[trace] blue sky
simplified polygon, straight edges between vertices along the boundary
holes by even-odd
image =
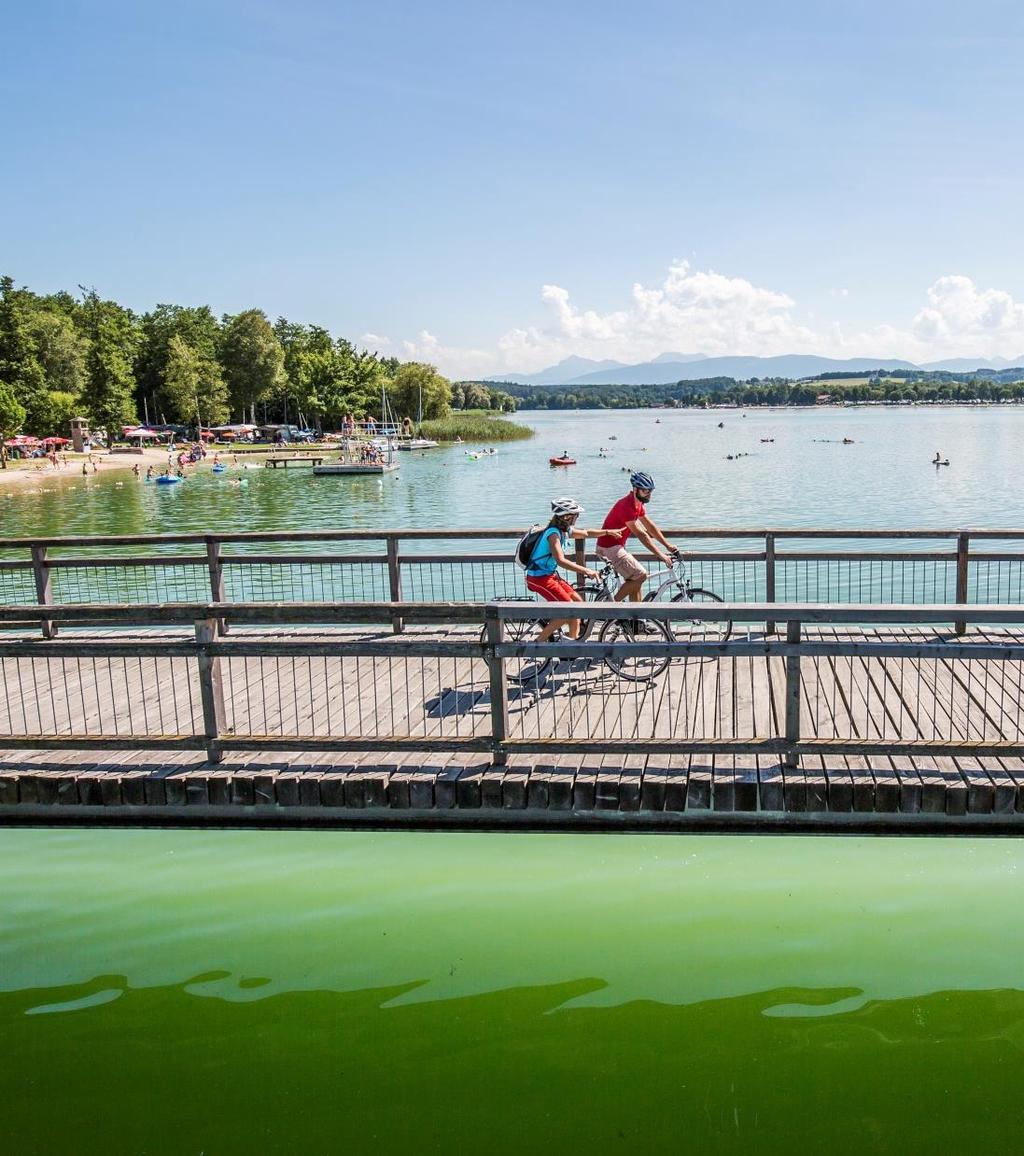
[[[663,351],[908,356],[1015,356],[1024,352],[1024,111],[1024,7],[1009,2],[763,3],[396,3],[254,2],[42,3],[7,7],[0,53],[4,116],[0,208],[0,268],[40,291],[85,284],[143,311],[157,302],[208,303],[219,313],[257,306],[410,356],[428,356],[455,374],[538,368],[571,353],[636,362]]]

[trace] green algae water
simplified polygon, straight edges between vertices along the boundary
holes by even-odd
[[[580,1153],[1007,1152],[1019,1149],[1024,1028],[1024,846],[1016,840],[304,832],[0,830],[0,1040],[4,1150],[13,1153]]]

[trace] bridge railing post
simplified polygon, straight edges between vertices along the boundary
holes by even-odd
[[[586,567],[586,539],[576,539],[574,543],[575,551],[575,561],[577,565]],[[577,572],[575,583],[576,589],[582,593],[586,582],[586,576]]]
[[[386,539],[386,553],[388,570],[389,592],[389,598],[391,602],[402,602],[401,567],[397,538],[390,534]],[[395,634],[402,633],[404,628],[402,619],[397,615],[392,618],[392,629]]]
[[[957,604],[966,605],[968,600],[969,557],[970,541],[970,535],[964,531],[957,534],[956,587],[956,593],[955,600]],[[956,635],[962,635],[966,633],[967,625],[965,620],[957,620],[954,625]]]
[[[219,603],[226,601],[223,564],[221,556],[221,542],[213,536],[206,536],[206,549],[209,577],[211,601]],[[218,634],[223,635],[228,632],[229,626],[225,619],[216,619]]]
[[[220,657],[210,656],[207,647],[217,639],[218,626],[216,618],[197,620],[195,625],[200,693],[203,717],[203,734],[206,740],[207,759],[211,763],[219,763],[224,756],[218,740],[227,728]]]
[[[495,648],[501,644],[504,636],[503,623],[494,604],[486,606],[485,632],[489,673],[492,755],[494,765],[503,765],[508,761],[504,746],[509,730],[508,689],[505,674],[505,661],[495,653]]]
[[[37,600],[40,605],[47,606],[53,604],[50,571],[47,561],[47,549],[45,545],[32,545],[31,550],[32,564]],[[57,635],[57,628],[53,620],[45,619],[41,623],[42,636],[46,639],[54,639]]]
[[[765,601],[773,604],[776,600],[776,555],[775,550],[776,546],[775,535],[771,533],[765,533],[765,558],[766,590]],[[776,633],[776,622],[769,619],[766,623],[766,634],[770,635]]]
[[[801,736],[801,657],[799,653],[788,653],[785,659],[786,684],[785,695],[785,740],[787,748],[784,756],[783,765],[788,768],[796,768],[800,758],[793,748],[799,743]],[[791,619],[787,624],[786,640],[789,645],[798,646],[801,638],[801,621]]]

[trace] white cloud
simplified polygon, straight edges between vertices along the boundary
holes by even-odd
[[[578,305],[564,286],[543,285],[540,296],[550,315],[547,324],[511,328],[499,337],[493,350],[447,345],[424,328],[414,340],[403,340],[397,351],[405,358],[429,361],[454,378],[537,371],[571,355],[633,363],[649,360],[668,350],[716,355],[770,355],[799,352],[839,357],[867,356],[920,362],[950,357],[1016,357],[1024,352],[1024,305],[1002,289],[979,289],[968,276],[944,275],[927,289],[923,305],[902,324],[887,324],[849,333],[837,321],[817,320],[817,313],[799,312],[795,301],[784,292],[711,271],[692,270],[686,261],[672,263],[660,285],[649,288],[635,282],[623,306],[604,313]],[[829,289],[830,297],[847,298],[848,289]]]
[[[383,350],[392,344],[388,337],[367,332],[359,336],[358,341],[360,345],[367,349],[374,350]]]
[[[642,361],[669,350],[714,354],[768,354],[806,350],[817,336],[794,317],[795,302],[785,293],[753,285],[750,281],[709,271],[691,271],[687,262],[674,262],[660,286],[649,288],[635,282],[627,307],[604,314],[574,306],[567,289],[554,285],[544,285],[540,296],[552,314],[550,326],[509,330],[498,342],[499,353],[509,368],[533,370],[572,354],[598,359],[610,358],[626,362]]]
[[[447,346],[427,330],[423,328],[414,340],[402,340],[401,345],[402,359],[426,362],[434,365],[444,373],[456,379],[466,379],[485,375],[495,371],[496,359],[493,353],[465,347]]]

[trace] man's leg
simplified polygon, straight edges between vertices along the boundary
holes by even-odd
[[[637,578],[623,580],[614,596],[615,601],[629,600],[637,602],[642,600],[642,588],[644,579]]]

